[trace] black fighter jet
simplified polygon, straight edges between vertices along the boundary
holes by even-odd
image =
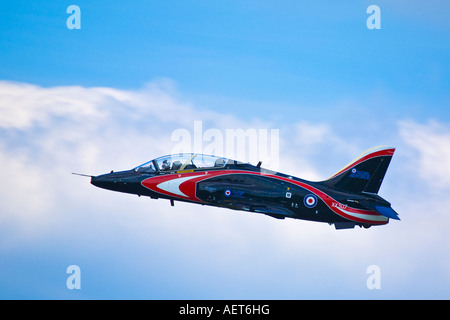
[[[382,146],[368,150],[327,180],[317,182],[313,182],[262,168],[260,161],[256,166],[221,157],[192,153],[177,154],[160,157],[127,171],[115,172],[91,177],[91,183],[100,188],[150,197],[154,199],[162,198],[170,200],[171,206],[175,200],[264,214],[278,219],[291,218],[322,222],[333,224],[336,229],[354,228],[356,225],[368,228],[375,225],[383,225],[388,223],[390,219],[400,220],[388,201],[377,195],[395,149]]]

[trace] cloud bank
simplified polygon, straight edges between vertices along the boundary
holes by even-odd
[[[448,124],[433,119],[426,122],[404,119],[389,125],[397,129],[388,134],[382,133],[390,141],[378,141],[376,132],[365,132],[365,142],[360,144],[346,131],[341,131],[331,123],[302,120],[283,123],[265,119],[240,120],[237,115],[202,109],[180,96],[172,80],[160,79],[135,90],[71,86],[46,88],[30,84],[4,81],[0,82],[0,231],[0,254],[2,258],[1,297],[70,298],[238,298],[259,299],[340,298],[448,298],[450,261],[446,250],[449,200],[444,196],[450,191],[450,130]],[[205,128],[215,128],[224,132],[228,128],[278,128],[280,133],[280,171],[313,180],[325,179],[364,150],[367,144],[393,143],[398,148],[380,193],[390,201],[402,220],[383,227],[338,232],[328,225],[294,220],[279,221],[265,216],[178,203],[172,208],[166,201],[145,199],[98,189],[91,186],[88,179],[74,176],[70,172],[98,174],[113,170],[125,170],[170,151],[174,144],[170,134],[177,128],[191,129],[195,120],[201,120]],[[77,294],[65,288],[64,268],[77,263],[83,271],[83,289]],[[373,291],[366,287],[366,267],[376,264],[382,269],[382,289]]]

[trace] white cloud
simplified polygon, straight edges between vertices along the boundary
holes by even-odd
[[[49,209],[49,204],[53,199],[53,193],[38,165],[20,154],[9,153],[2,145],[0,148],[0,181],[1,179],[0,189],[2,213],[0,216],[0,222],[4,222],[4,218],[18,220],[23,223],[25,219],[32,223],[38,223],[37,215]]]
[[[51,117],[70,117],[79,120],[85,118],[93,119],[100,116],[97,106],[104,98],[99,89],[86,89],[79,87],[62,87],[44,88],[29,84],[0,81],[0,95],[2,98],[0,104],[0,127],[5,128],[26,129],[36,125],[47,125]]]
[[[0,186],[0,199],[6,199],[0,219],[6,223],[8,221],[30,236],[36,232],[28,232],[50,226],[59,216],[52,213],[60,207],[73,203],[77,205],[91,197],[92,187],[87,185],[88,179],[72,176],[71,172],[98,174],[116,170],[126,170],[156,157],[169,153],[176,142],[171,142],[171,132],[178,128],[185,128],[192,132],[194,121],[200,119],[204,122],[204,131],[210,127],[217,128],[223,132],[228,128],[257,128],[261,123],[245,123],[228,114],[221,114],[206,110],[197,110],[177,96],[174,83],[165,78],[148,84],[138,90],[123,90],[99,87],[87,88],[76,86],[44,88],[30,84],[0,81],[0,178],[10,183]]]
[[[305,122],[283,124],[260,121],[246,122],[228,114],[202,110],[178,96],[175,86],[169,79],[149,83],[139,90],[122,90],[110,88],[59,87],[47,88],[21,83],[0,82],[0,178],[1,224],[0,249],[9,247],[26,248],[35,240],[58,241],[71,248],[80,248],[82,257],[101,255],[121,266],[122,259],[113,255],[127,255],[131,265],[127,272],[142,273],[144,268],[164,268],[169,263],[186,267],[176,273],[184,281],[192,275],[202,280],[205,272],[215,279],[239,279],[245,287],[266,278],[264,283],[275,291],[266,293],[268,297],[308,297],[308,293],[299,293],[299,284],[310,285],[317,280],[332,295],[334,282],[324,283],[321,278],[325,273],[349,278],[361,271],[361,287],[365,286],[365,272],[368,265],[380,263],[384,273],[393,272],[405,281],[417,277],[426,265],[418,271],[407,269],[421,261],[423,255],[432,256],[430,248],[446,239],[446,218],[442,203],[437,202],[437,196],[423,190],[403,189],[397,186],[418,184],[413,166],[397,171],[398,161],[416,159],[425,179],[433,176],[444,188],[448,186],[449,167],[440,161],[448,158],[448,129],[438,121],[422,125],[412,122],[400,122],[398,132],[391,133],[401,142],[399,158],[386,178],[387,196],[402,218],[401,222],[394,221],[388,226],[341,231],[325,224],[286,219],[281,221],[257,214],[178,203],[172,208],[166,200],[153,200],[102,190],[89,185],[89,180],[71,175],[73,171],[91,174],[127,169],[172,150],[170,135],[177,128],[193,129],[194,120],[203,120],[204,130],[211,128],[280,128],[280,171],[304,178],[316,179],[325,178],[364,150],[330,124]],[[160,265],[142,251],[159,252],[164,259]],[[423,210],[433,212],[434,219],[423,221]],[[417,201],[421,198],[432,199],[430,203],[411,203],[411,196]],[[278,272],[290,267],[291,275]],[[139,264],[133,264],[134,259],[139,259]],[[314,275],[309,280],[304,274]],[[427,234],[422,238],[417,234]]]
[[[430,186],[439,187],[450,187],[450,126],[439,122],[435,120],[431,120],[426,124],[421,124],[414,121],[403,121],[399,122],[399,132],[401,137],[414,152],[410,157],[412,166],[415,168],[414,172],[428,182]]]

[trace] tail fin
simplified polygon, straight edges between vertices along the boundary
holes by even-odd
[[[377,194],[382,182],[392,157],[395,151],[395,148],[380,146],[368,150],[354,160],[348,165],[339,171],[327,180],[323,181],[322,183],[329,187],[335,188],[355,193],[367,192],[370,193]]]

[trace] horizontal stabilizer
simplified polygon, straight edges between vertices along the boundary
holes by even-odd
[[[391,208],[389,203],[387,201],[386,204],[380,204],[380,202],[378,202],[371,200],[358,200],[355,202],[357,202],[368,209],[371,210],[378,212],[379,214],[391,219],[400,220],[397,213]]]
[[[375,206],[377,212],[386,217],[391,218],[396,220],[400,220],[400,219],[397,214],[391,207],[379,206]]]

